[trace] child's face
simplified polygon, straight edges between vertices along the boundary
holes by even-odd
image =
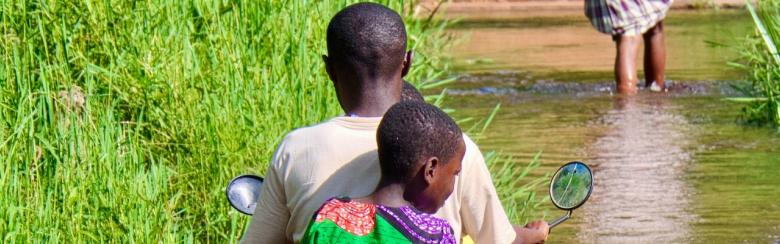
[[[457,147],[455,154],[450,160],[439,167],[433,169],[434,173],[430,184],[424,192],[425,196],[430,202],[431,204],[420,210],[431,213],[436,212],[444,203],[454,190],[454,185],[456,177],[461,172],[462,162],[465,153],[465,143],[461,140]]]

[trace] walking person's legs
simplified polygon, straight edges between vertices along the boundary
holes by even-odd
[[[620,36],[615,38],[616,41],[617,51],[615,63],[615,75],[618,93],[625,94],[633,94],[637,92],[637,68],[636,61],[638,50],[640,40],[638,36]]]
[[[663,21],[659,22],[653,27],[643,34],[643,38],[645,42],[644,64],[645,80],[645,87],[650,88],[654,91],[665,91],[665,74],[666,56],[665,39],[663,31]],[[656,86],[652,86],[653,82],[655,82]]]

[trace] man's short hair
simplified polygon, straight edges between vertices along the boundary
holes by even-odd
[[[407,35],[403,21],[400,15],[394,11],[382,5],[373,3],[359,3],[347,7],[336,14],[329,23],[327,31],[327,41],[328,55],[337,62],[347,64],[354,68],[359,68],[370,76],[379,77],[390,75],[398,70],[404,59],[406,49]]]
[[[420,161],[434,156],[439,158],[442,164],[448,162],[455,154],[458,146],[462,139],[462,132],[456,123],[446,113],[434,106],[423,102],[413,101],[406,101],[395,104],[387,111],[380,123],[377,134],[378,151],[382,177],[395,182],[407,182]]]
[[[415,101],[424,102],[424,98],[420,92],[415,88],[415,86],[404,80],[403,85],[400,102],[401,101]]]

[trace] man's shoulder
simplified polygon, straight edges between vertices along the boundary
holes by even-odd
[[[338,141],[350,140],[356,138],[362,140],[368,138],[373,142],[375,139],[375,133],[381,118],[361,118],[335,117],[322,122],[312,125],[295,129],[287,134],[282,141],[282,144],[288,143],[303,143],[310,144],[311,142]]]
[[[484,164],[484,158],[482,152],[478,146],[469,136],[464,133],[463,136],[464,142],[466,146],[466,151],[464,156],[464,160],[461,162],[464,164],[464,168],[471,168],[465,166],[475,163],[480,163]]]
[[[334,124],[331,119],[312,125],[297,128],[289,132],[284,138],[281,142],[286,142],[304,140],[311,138],[316,138],[321,136],[324,134],[329,133],[332,128]]]
[[[286,165],[290,157],[296,157],[311,152],[311,150],[317,147],[327,146],[325,138],[329,136],[329,132],[333,134],[330,121],[326,121],[320,123],[295,129],[286,134],[279,143],[275,153],[274,160],[271,162],[277,166]]]
[[[464,142],[466,146],[467,151],[470,150],[474,150],[479,151],[479,147],[478,146],[467,134],[463,133],[463,136]]]

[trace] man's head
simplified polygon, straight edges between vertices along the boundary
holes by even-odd
[[[439,209],[453,191],[455,176],[460,172],[462,159],[465,153],[465,146],[460,128],[447,114],[434,106],[423,102],[405,101],[392,106],[387,112],[380,123],[377,133],[378,151],[383,182],[398,183],[405,185],[404,198],[420,210],[432,213]]]
[[[351,101],[372,94],[392,94],[398,100],[401,88],[401,79],[408,71],[411,60],[411,52],[406,52],[407,35],[402,18],[394,11],[381,5],[372,3],[359,3],[350,6],[340,11],[331,20],[327,29],[327,40],[328,56],[323,56],[329,77],[334,83],[340,103],[345,110],[351,109],[355,104],[363,101]]]

